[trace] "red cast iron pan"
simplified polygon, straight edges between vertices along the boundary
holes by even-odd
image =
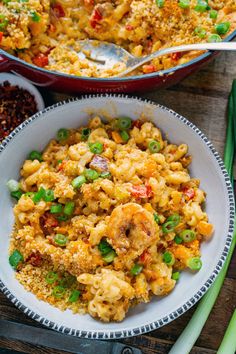
[[[69,94],[84,93],[118,93],[143,92],[155,89],[168,87],[175,84],[187,76],[201,68],[205,64],[209,62],[216,54],[216,52],[207,52],[201,55],[187,63],[170,69],[144,75],[121,78],[91,78],[75,76],[51,71],[35,66],[15,57],[0,49],[0,72],[11,71],[28,79],[34,84],[42,87],[46,87],[53,91],[64,92]],[[236,36],[236,30],[225,39],[227,41],[232,41]]]

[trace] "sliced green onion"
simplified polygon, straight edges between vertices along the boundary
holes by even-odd
[[[54,237],[54,241],[57,245],[61,246],[65,246],[67,244],[68,240],[67,236],[66,236],[62,234],[56,234]]]
[[[20,188],[20,183],[17,181],[13,179],[12,179],[7,182],[7,186],[10,192],[15,192],[19,190]]]
[[[92,131],[88,128],[83,128],[81,132],[81,140],[86,141],[88,138],[91,132]]]
[[[58,130],[57,135],[57,140],[60,142],[67,140],[69,136],[69,130],[64,128],[62,128]]]
[[[85,176],[81,175],[82,176],[79,176],[74,179],[73,180],[71,183],[73,187],[73,188],[77,189],[81,187],[85,182],[86,184],[86,180]]]
[[[9,22],[7,18],[2,14],[0,14],[0,30],[5,30]]]
[[[190,7],[190,0],[180,0],[179,2],[179,6],[184,9],[186,9]]]
[[[221,37],[217,34],[213,34],[208,37],[208,42],[211,43],[215,43],[220,42],[222,41]]]
[[[196,27],[194,31],[194,32],[198,37],[202,39],[206,37],[206,32],[207,34],[206,30],[201,27]]]
[[[148,144],[148,147],[151,153],[158,153],[160,151],[161,147],[159,142],[155,140],[151,140]]]
[[[68,216],[71,216],[74,212],[75,206],[75,202],[71,201],[67,203],[66,202],[64,209],[64,214]]]
[[[78,301],[79,298],[81,293],[79,290],[73,290],[71,293],[71,294],[68,300],[69,302],[73,303],[77,301]]]
[[[118,118],[116,123],[117,127],[121,130],[126,130],[130,129],[132,121],[130,118],[126,117],[122,118]]]
[[[180,217],[179,214],[172,214],[172,215],[168,217],[166,221],[168,222],[171,221],[175,224],[176,227],[178,225],[180,221]]]
[[[54,193],[54,191],[50,189],[48,190],[46,190],[44,194],[43,198],[45,202],[51,202],[55,200]]]
[[[195,240],[196,236],[196,234],[193,230],[187,229],[185,230],[184,230],[179,234],[180,238],[183,238],[181,239],[185,242],[190,242],[194,240]]]
[[[57,164],[61,164],[63,160],[62,159],[58,159],[60,160],[57,160]]]
[[[34,22],[39,22],[41,18],[41,17],[38,13],[34,11],[34,12],[31,13],[31,17]]]
[[[136,276],[142,272],[143,267],[144,266],[140,264],[136,264],[131,268],[130,273],[134,276]]]
[[[63,206],[60,204],[54,204],[56,205],[51,205],[50,209],[50,213],[54,214],[61,213],[63,210]]]
[[[198,2],[194,9],[196,11],[202,13],[208,10],[209,9],[209,5],[208,5],[207,1],[198,0]]]
[[[113,262],[113,261],[116,256],[116,252],[113,250],[111,251],[102,257],[103,259],[106,263],[110,263]]]
[[[10,193],[11,197],[17,199],[15,200],[19,200],[23,194],[24,193],[20,190],[16,191],[14,191]]]
[[[176,272],[172,273],[172,279],[176,281],[178,281],[180,277],[180,273],[179,272]]]
[[[159,8],[162,8],[164,6],[165,2],[165,0],[156,0],[156,3]]]
[[[33,160],[37,160],[41,162],[43,161],[42,154],[38,151],[34,150],[32,151],[31,151],[28,157],[29,159],[33,161]]]
[[[163,254],[163,258],[162,258],[165,264],[166,263],[168,265],[172,266],[175,262],[175,258],[173,254],[171,252],[167,251]]]
[[[23,256],[19,250],[14,250],[10,256],[9,258],[9,262],[11,266],[15,269],[17,269],[18,265],[22,262],[24,261],[24,260]]]
[[[96,171],[92,169],[85,169],[84,174],[85,178],[88,180],[93,181],[99,178],[99,173]]]
[[[174,230],[176,226],[174,222],[172,221],[167,221],[169,222],[165,222],[162,226],[162,230],[164,234],[169,233],[173,231],[174,231]]]
[[[65,288],[59,285],[57,286],[55,286],[52,292],[52,294],[54,297],[60,299],[58,298],[62,298],[65,292]]]
[[[210,10],[209,15],[211,19],[217,19],[218,16],[218,12],[215,10]]]
[[[46,276],[45,279],[48,284],[53,284],[58,278],[58,274],[56,272],[50,271],[49,271]]]
[[[160,219],[157,213],[154,213],[154,220],[158,225],[160,223]]]
[[[200,270],[202,266],[202,262],[200,258],[198,257],[194,257],[189,259],[188,258],[187,265],[191,270],[196,270],[196,271]]]
[[[174,239],[174,240],[176,244],[180,244],[184,241],[183,240],[179,235],[176,235]]]
[[[44,200],[45,195],[45,191],[46,192],[44,188],[42,187],[38,190],[39,191],[35,193],[33,198],[33,202],[36,203],[40,202],[43,198]]]
[[[102,239],[99,244],[98,247],[98,248],[102,255],[103,256],[109,253],[113,250],[110,244],[104,239]]]
[[[28,197],[33,198],[35,194],[34,192],[26,192],[24,195]]]
[[[127,131],[123,130],[124,131],[120,131],[120,133],[119,133],[123,141],[126,142],[130,139],[130,137]]]
[[[103,178],[107,178],[107,179],[111,178],[111,176],[110,172],[106,171],[102,172],[101,171],[100,177]]]
[[[215,25],[215,29],[216,31],[219,35],[223,35],[227,33],[229,30],[231,25],[230,22],[225,22],[223,23],[219,23]]]
[[[97,143],[90,143],[89,146],[90,151],[95,154],[101,154],[103,151],[103,144],[99,142],[95,142]]]

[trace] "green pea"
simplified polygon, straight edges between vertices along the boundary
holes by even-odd
[[[222,41],[221,37],[217,34],[213,34],[208,37],[208,42],[211,43],[221,42]]]
[[[9,262],[11,266],[15,269],[17,269],[18,265],[24,261],[24,260],[23,256],[19,250],[14,250],[10,256],[9,258]]]
[[[176,281],[178,281],[180,277],[180,273],[179,272],[176,272],[172,273],[172,279]]]
[[[215,25],[215,29],[218,34],[221,35],[225,35],[229,30],[231,25],[230,22],[223,22],[225,23],[220,23]]]
[[[33,161],[33,160],[37,160],[41,162],[43,161],[42,155],[39,151],[35,150],[31,151],[29,155],[29,159]]]

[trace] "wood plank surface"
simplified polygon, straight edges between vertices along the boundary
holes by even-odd
[[[186,117],[195,124],[207,135],[221,155],[223,156],[225,138],[227,105],[229,92],[231,87],[233,78],[236,78],[236,55],[233,53],[223,53],[214,60],[210,65],[206,66],[200,71],[186,79],[177,85],[168,89],[150,92],[139,96],[146,98],[164,105],[176,111]],[[225,330],[236,305],[236,255],[235,253],[223,287],[212,312],[195,346],[191,352],[193,354],[211,354],[216,353],[224,334]],[[125,339],[122,342],[138,347],[146,354],[166,354],[169,350],[184,328],[193,314],[195,307],[182,316],[168,325],[145,335]],[[11,320],[41,327],[38,323],[26,317],[22,312],[17,309],[0,293],[0,318]],[[4,348],[21,352],[33,354],[62,354],[66,352],[34,346],[18,341],[11,341],[0,338],[0,348]],[[43,90],[42,92],[47,104],[48,105],[58,101],[63,100],[70,96],[54,93]]]

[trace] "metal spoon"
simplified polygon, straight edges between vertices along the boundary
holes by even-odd
[[[109,69],[113,68],[115,64],[122,63],[124,64],[124,71],[121,72],[115,75],[117,77],[121,77],[126,75],[142,65],[149,62],[155,58],[168,54],[179,52],[183,52],[195,50],[201,50],[232,51],[236,51],[236,42],[202,43],[178,46],[162,49],[144,57],[135,57],[121,47],[112,43],[105,42],[96,40],[83,40],[79,41],[80,51],[78,54],[80,58],[86,58],[92,61],[95,66],[97,66],[97,69]]]

